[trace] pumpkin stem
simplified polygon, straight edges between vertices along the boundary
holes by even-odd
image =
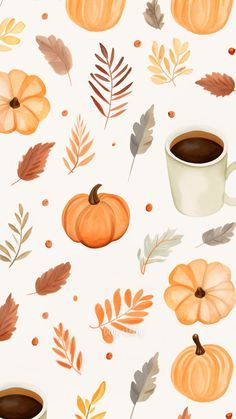
[[[200,299],[205,297],[206,293],[203,288],[199,287],[198,287],[195,293],[195,297],[200,298]]]
[[[97,193],[98,189],[102,186],[101,184],[97,184],[97,185],[93,187],[90,193],[89,198],[89,203],[92,205],[97,205],[100,201],[100,200]]]
[[[201,344],[200,341],[198,334],[194,334],[193,336],[193,340],[196,345],[196,350],[195,354],[198,355],[203,355],[205,352],[205,350]]]
[[[20,105],[19,101],[17,97],[14,97],[9,103],[10,107],[13,107],[11,108],[16,109],[20,107]]]

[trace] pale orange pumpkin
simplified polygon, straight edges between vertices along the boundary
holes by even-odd
[[[111,242],[120,239],[125,233],[129,225],[130,215],[129,208],[124,199],[117,195],[104,193],[100,194],[97,193],[98,189],[103,185],[98,184],[91,190],[90,195],[84,194],[80,194],[73,197],[65,206],[62,216],[62,224],[67,235],[75,242],[80,242],[86,246],[92,248],[99,248],[105,246]]]
[[[126,0],[67,0],[66,5],[66,9],[69,16],[75,23],[86,30],[99,32],[100,31],[104,31],[113,27],[117,24],[121,17],[126,4]]]
[[[211,344],[202,346],[198,335],[194,335],[193,338],[195,345],[187,348],[179,354],[173,364],[171,374],[172,381],[176,389],[185,396],[197,402],[211,402],[221,397],[226,391],[230,383],[233,371],[233,362],[230,356],[226,350],[220,346]]]
[[[204,259],[193,260],[189,265],[179,264],[171,273],[169,279],[170,286],[165,292],[164,297],[167,304],[170,308],[174,310],[177,317],[180,322],[187,325],[192,324],[198,321],[207,324],[215,323],[227,316],[234,306],[236,302],[236,294],[234,286],[231,280],[231,274],[228,267],[218,262],[208,264]]]
[[[172,14],[176,21],[182,26],[188,30],[194,33],[199,34],[208,34],[216,32],[223,28],[227,22],[229,18],[233,4],[233,0],[172,0]]]
[[[39,124],[48,114],[50,110],[50,105],[48,100],[44,97],[46,93],[46,87],[40,78],[34,75],[28,75],[24,72],[20,70],[13,70],[8,74],[0,71],[0,132],[5,134],[17,131],[22,134],[27,135],[33,133],[37,128]]]

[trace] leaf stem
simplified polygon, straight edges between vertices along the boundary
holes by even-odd
[[[20,177],[19,179],[12,183],[10,186],[12,186],[16,184],[21,181]]]
[[[72,86],[72,82],[71,78],[70,73],[68,70],[67,73],[69,80],[71,86]]]
[[[161,243],[164,243],[169,241],[167,240],[159,240],[161,241],[157,241],[156,245],[152,248],[147,257],[145,263],[144,263],[142,268],[141,269],[141,273],[144,275],[146,271],[146,269],[152,254]]]
[[[88,419],[90,412],[91,407],[91,403],[90,402],[89,406],[86,416],[86,418],[84,419]]]
[[[111,69],[110,65],[108,61],[108,58],[106,58],[107,64],[109,70],[110,80],[111,80],[110,85],[110,95],[109,108],[108,113],[106,117],[106,121],[104,129],[105,130],[106,128],[110,117],[111,109],[113,94],[113,78]]]
[[[131,311],[135,309],[136,304],[131,307],[126,312],[107,322],[97,326],[90,326],[90,328],[95,329],[101,328],[116,321],[125,316]]]
[[[22,243],[22,234],[23,228],[22,230],[22,225],[21,223],[20,234],[20,239],[18,249],[13,260],[12,261],[9,266],[9,268],[13,265],[17,258],[20,252],[21,247]]]
[[[204,245],[206,243],[202,243],[196,246],[194,247],[197,248],[198,248]]]
[[[133,159],[129,174],[128,179],[129,182],[131,175],[135,161],[136,155],[135,155]]]
[[[131,419],[133,418],[134,411],[136,406],[136,403],[135,403],[132,410],[130,418]]]

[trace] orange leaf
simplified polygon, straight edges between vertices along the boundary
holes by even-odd
[[[125,324],[138,324],[144,321],[144,319],[142,318],[126,318],[122,319],[119,319],[118,321]]]
[[[134,311],[136,312],[131,312],[127,313],[127,316],[134,317],[144,317],[148,315],[148,312],[140,311]]]
[[[74,142],[77,144],[78,147],[80,145],[78,137],[73,129],[71,131]]]
[[[74,153],[77,158],[78,152],[78,151],[74,142],[70,139],[71,149]]]
[[[18,310],[18,306],[13,299],[11,294],[9,294],[9,295],[5,302],[0,308],[0,341],[4,341],[10,339],[13,333],[16,329],[16,327],[15,326],[18,318],[17,314]]]
[[[151,301],[145,301],[143,302],[142,302],[136,306],[135,305],[134,310],[143,310],[148,308],[152,306],[153,304],[153,302]]]
[[[122,110],[112,115],[111,118],[113,118],[118,116],[124,113],[127,109],[123,109],[125,110]]]
[[[59,360],[55,361],[61,366],[65,368],[70,369],[72,368],[72,366],[68,364],[61,361],[57,361]]]
[[[76,366],[79,372],[81,369],[83,360],[82,357],[82,352],[79,352],[79,354],[77,358]]]
[[[111,323],[113,327],[117,329],[126,333],[132,334],[136,334],[136,331],[128,328],[124,326],[121,324],[114,322]]]
[[[87,132],[85,136],[83,138],[81,142],[81,146],[86,142],[89,136],[89,132]]]
[[[71,162],[75,165],[76,163],[76,159],[71,151],[67,146],[66,149],[66,150],[69,158]]]
[[[106,327],[102,327],[104,328],[101,328],[102,334],[102,336],[105,342],[110,344],[113,343],[114,339],[113,335],[110,330]]]
[[[148,295],[143,297],[139,300],[141,301],[144,301],[153,299],[153,295]]]
[[[55,327],[54,326],[54,330],[56,334],[58,337],[58,338],[62,338],[62,334],[61,334],[60,330],[59,330]]]
[[[66,350],[68,349],[69,343],[69,332],[67,329],[64,333],[63,339],[65,344]]]
[[[99,326],[103,323],[104,319],[104,311],[101,305],[100,304],[96,304],[95,309],[96,314],[99,324]]]
[[[112,307],[110,302],[107,298],[105,301],[105,308],[108,321],[110,321],[112,317]]]
[[[65,158],[63,158],[63,161],[66,167],[70,172],[71,168],[69,164]]]
[[[93,154],[88,157],[81,162],[80,161],[79,166],[83,166],[87,164],[94,158],[95,154],[94,152]]]
[[[131,306],[132,298],[131,290],[129,289],[128,288],[125,292],[124,297],[125,302],[128,307],[130,307]]]
[[[70,350],[71,360],[72,364],[73,364],[75,352],[76,346],[75,339],[76,338],[72,337],[70,345]]]
[[[65,354],[61,351],[55,348],[52,348],[53,351],[57,354],[63,358],[66,358]]]
[[[134,297],[133,302],[134,305],[139,301],[143,294],[143,290],[142,289],[140,290],[136,293]]]
[[[64,349],[61,343],[55,338],[53,338],[53,339],[55,343],[59,348]]]
[[[114,294],[113,297],[113,302],[115,310],[116,316],[118,316],[120,312],[121,306],[121,302],[120,289],[117,289]]]
[[[87,152],[91,147],[93,143],[93,140],[90,141],[85,145],[84,146],[81,150],[80,154],[80,158],[81,157],[87,153]]]

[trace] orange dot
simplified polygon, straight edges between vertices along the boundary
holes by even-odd
[[[48,312],[44,312],[43,314],[42,312],[42,318],[44,319],[48,319],[49,315]]]
[[[142,44],[143,43],[139,40],[137,40],[134,42],[134,46],[137,48],[139,48]]]
[[[226,413],[226,418],[229,419],[230,419],[234,416],[233,415],[232,413],[228,413],[227,415]]]
[[[174,111],[170,111],[169,110],[168,115],[170,118],[174,118],[175,116],[175,112]]]
[[[52,241],[51,240],[47,240],[45,243],[45,245],[47,248],[51,248],[52,246]]]
[[[41,16],[43,20],[47,20],[48,18],[48,14],[47,13],[43,13],[42,16]]]
[[[146,206],[146,210],[147,212],[151,212],[153,208],[153,205],[150,203],[149,202]]]
[[[106,354],[106,358],[107,360],[111,360],[113,358],[113,354],[110,352]]]
[[[116,142],[113,142],[112,145],[113,147],[116,146]]]
[[[48,206],[49,202],[48,199],[44,199],[42,202],[43,207],[44,206]]]
[[[236,51],[234,47],[233,49],[232,47],[228,49],[228,53],[231,55],[234,55]]]
[[[63,110],[62,112],[62,116],[65,117],[68,115],[68,111],[67,110]]]
[[[39,342],[39,339],[36,337],[32,339],[32,344],[33,346],[37,346]]]
[[[74,302],[78,301],[78,296],[76,295],[73,296],[73,301],[76,301]]]

